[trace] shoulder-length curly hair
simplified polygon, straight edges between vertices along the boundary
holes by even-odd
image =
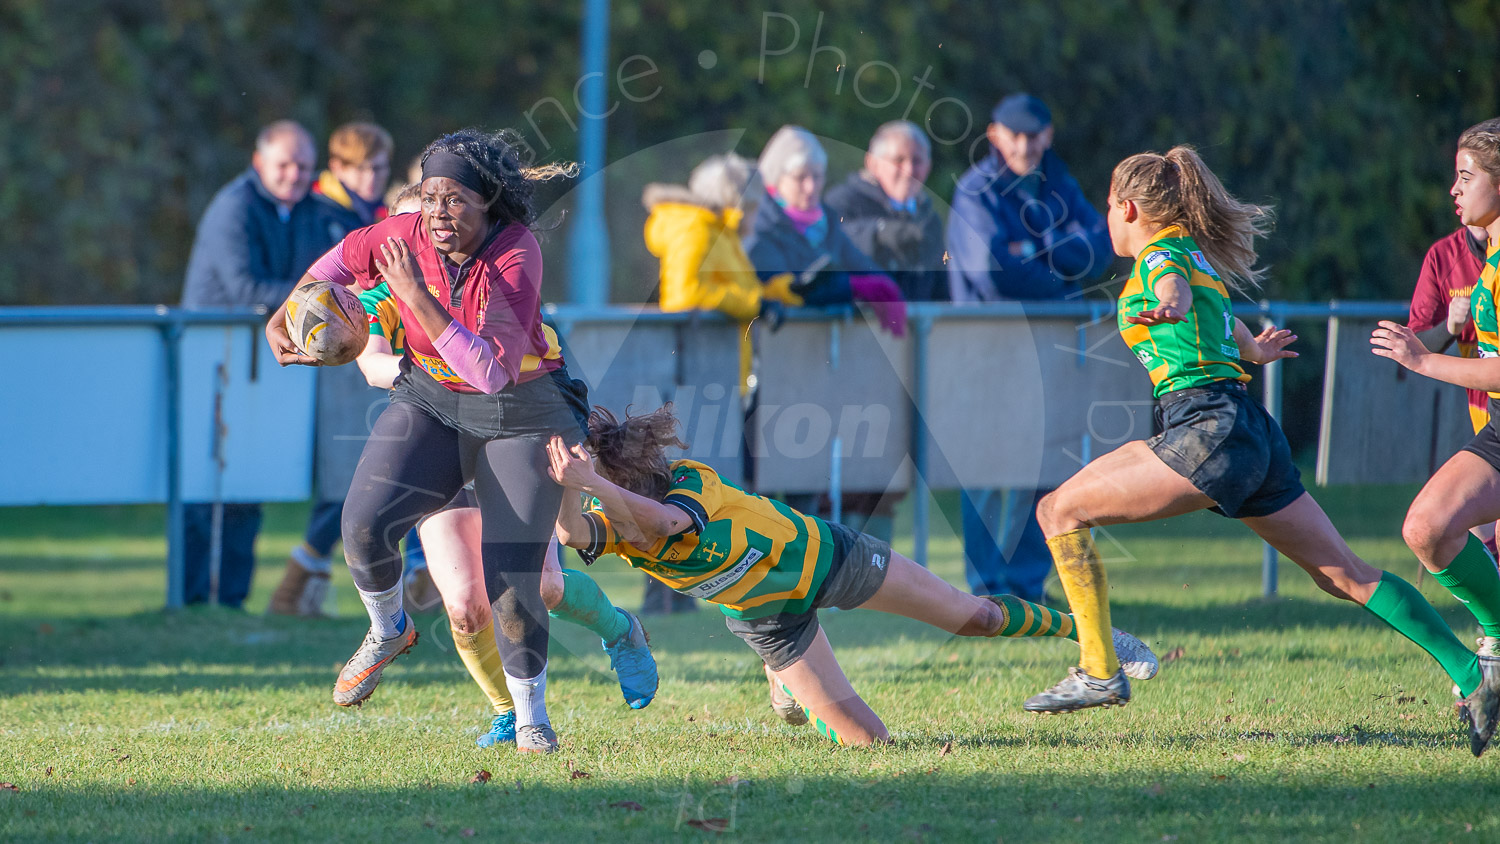
[[[633,417],[627,410],[624,420],[619,420],[607,409],[596,405],[589,417],[586,445],[595,456],[600,471],[606,479],[627,490],[656,501],[663,500],[670,488],[670,461],[667,456],[668,447],[685,449],[688,445],[677,436],[678,421],[673,414],[671,402],[655,411]]]

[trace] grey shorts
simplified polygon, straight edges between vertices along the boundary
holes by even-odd
[[[819,628],[817,608],[832,607],[845,610],[857,608],[874,596],[884,582],[893,552],[887,543],[836,523],[828,523],[833,543],[832,562],[810,609],[797,613],[779,613],[755,619],[725,618],[727,628],[747,643],[773,671],[780,671],[800,660],[815,639]]]
[[[1251,397],[1239,382],[1223,381],[1204,387],[1177,390],[1162,396],[1157,412],[1162,432],[1146,442],[1157,456],[1215,502],[1214,512],[1236,519],[1271,515],[1292,503],[1305,492],[1282,429],[1259,402]]]

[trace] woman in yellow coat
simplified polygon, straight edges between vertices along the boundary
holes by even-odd
[[[643,203],[650,212],[645,228],[646,248],[661,261],[659,304],[663,311],[717,310],[741,324],[740,360],[741,394],[746,396],[753,385],[751,378],[753,350],[750,324],[765,311],[767,304],[800,306],[803,300],[791,290],[796,277],[787,273],[762,284],[740,243],[754,216],[754,203],[764,192],[753,162],[733,154],[711,156],[694,169],[687,185],[649,184],[643,193]]]

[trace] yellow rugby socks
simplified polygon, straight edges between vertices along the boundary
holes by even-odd
[[[1047,541],[1072,612],[1081,652],[1080,666],[1088,675],[1100,679],[1110,678],[1121,669],[1113,649],[1107,579],[1089,530],[1083,528],[1053,537]]]
[[[489,700],[497,715],[514,710],[514,704],[506,685],[502,661],[496,643],[492,620],[480,630],[472,634],[465,634],[452,627],[452,632],[456,648],[460,657],[471,676]]]

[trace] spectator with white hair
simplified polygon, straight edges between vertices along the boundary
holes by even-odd
[[[948,282],[943,265],[945,227],[923,185],[931,170],[931,144],[921,127],[904,119],[882,124],[872,136],[864,161],[864,167],[827,192],[826,205],[840,223],[850,240],[893,278],[907,301],[947,301]]]
[[[817,138],[803,127],[787,125],[775,132],[759,158],[760,173],[771,201],[760,203],[745,246],[759,276],[768,281],[786,272],[799,276],[792,288],[809,306],[846,304],[858,300],[871,304],[884,328],[899,336],[905,332],[905,308],[899,289],[872,258],[859,250],[844,232],[839,222],[826,212],[820,200],[826,180],[827,155]]]

